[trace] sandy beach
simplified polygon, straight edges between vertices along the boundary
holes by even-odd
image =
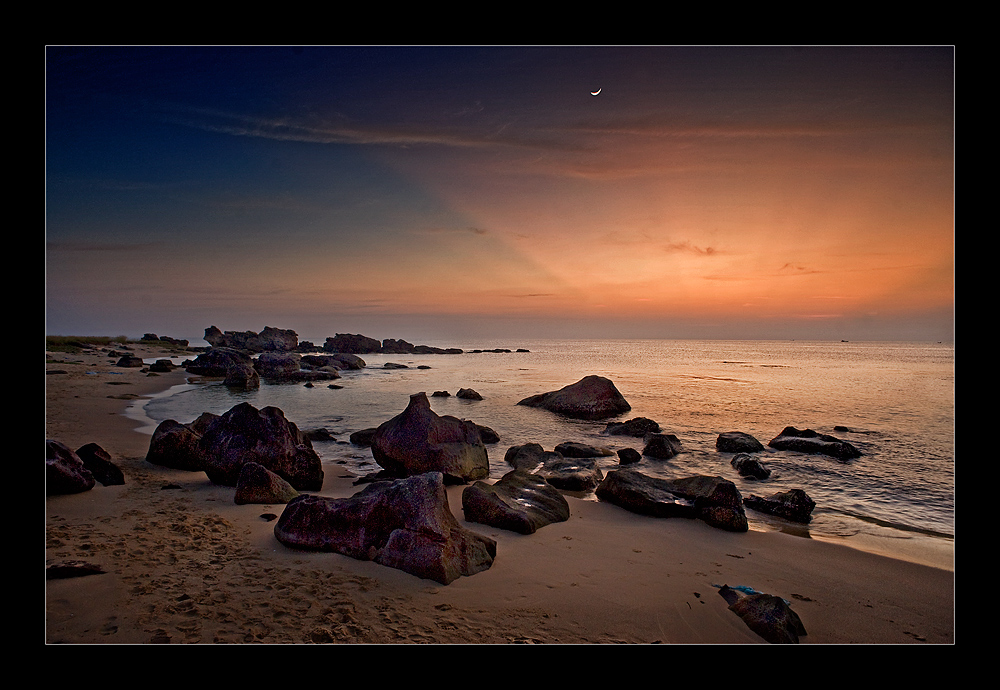
[[[245,643],[272,644],[333,643],[768,644],[729,609],[717,586],[746,586],[787,599],[807,630],[801,644],[950,644],[955,642],[954,567],[933,567],[780,532],[729,533],[694,520],[644,518],[613,505],[569,497],[571,519],[522,535],[463,521],[460,486],[448,488],[450,505],[463,526],[497,540],[497,557],[490,570],[443,585],[383,566],[330,553],[298,552],[277,542],[268,514],[280,514],[282,505],[235,505],[234,489],[213,485],[202,472],[182,472],[153,465],[144,460],[150,439],[125,412],[135,400],[186,382],[184,370],[157,375],[115,366],[107,354],[48,354],[46,369],[64,372],[46,375],[46,436],[76,449],[92,441],[107,450],[126,477],[124,486],[97,486],[84,493],[46,498],[46,565],[72,560],[99,564],[104,573],[46,582],[45,642],[50,644]],[[323,496],[349,496],[357,490],[347,473],[327,465]],[[169,356],[164,350],[128,345],[142,358]]]

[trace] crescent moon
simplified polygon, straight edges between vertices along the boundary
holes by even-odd
[[[592,96],[596,96],[601,92],[602,88],[600,88],[596,91],[592,91],[591,94]]]

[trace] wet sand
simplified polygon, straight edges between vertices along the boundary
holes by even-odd
[[[157,376],[114,366],[105,354],[52,354],[47,368],[68,372],[46,376],[46,435],[75,449],[93,441],[107,450],[126,476],[125,486],[96,486],[86,493],[46,498],[46,564],[80,560],[99,565],[105,573],[46,582],[45,642],[74,644],[221,643],[501,644],[506,643],[600,644],[607,643],[768,644],[728,608],[716,585],[743,585],[787,599],[807,630],[801,644],[947,644],[955,642],[954,570],[918,564],[779,532],[727,533],[698,521],[649,519],[608,504],[570,498],[571,518],[526,536],[463,521],[460,486],[448,488],[450,506],[464,526],[497,540],[497,558],[490,570],[444,585],[340,554],[299,552],[279,544],[267,515],[281,514],[282,505],[235,505],[233,488],[214,486],[203,473],[165,469],[144,461],[150,438],[125,412],[135,400],[186,382],[183,370]],[[347,473],[327,464],[323,496],[349,496],[357,490]],[[143,358],[167,356],[165,351],[131,346]]]

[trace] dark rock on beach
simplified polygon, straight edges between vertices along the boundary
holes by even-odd
[[[189,471],[204,471],[206,464],[205,454],[200,445],[201,437],[205,427],[193,428],[194,424],[190,425],[182,424],[170,418],[160,423],[153,433],[145,460],[153,464],[174,469]]]
[[[200,447],[204,455],[206,474],[213,483],[226,486],[236,486],[242,466],[250,462],[256,462],[282,477],[299,491],[318,490],[322,488],[324,476],[321,461],[308,439],[303,436],[294,423],[286,419],[281,409],[269,405],[259,410],[248,403],[240,403],[211,423],[201,438]]]
[[[607,378],[595,375],[590,375],[559,390],[530,396],[522,400],[517,404],[532,407],[539,407],[568,417],[591,420],[607,418],[629,411],[631,407],[612,382]]]
[[[785,492],[779,492],[765,498],[754,495],[746,496],[745,503],[746,507],[762,512],[778,516],[798,523],[807,523],[811,520],[811,516],[816,504],[802,489],[791,489]]]
[[[144,365],[142,359],[133,355],[123,355],[117,362],[115,366],[127,368],[140,368]]]
[[[233,366],[248,366],[253,369],[253,361],[248,353],[233,348],[223,347],[214,347],[200,354],[192,361],[186,363],[185,370],[189,373],[201,376],[225,378]]]
[[[755,438],[751,435],[744,432],[733,431],[729,432],[721,433],[716,440],[716,449],[721,452],[742,453],[748,453],[761,452],[765,450],[764,446]]]
[[[769,643],[778,644],[799,644],[799,638],[807,634],[801,620],[784,599],[774,595],[756,592],[752,594],[745,594],[724,585],[720,590],[720,594],[730,604],[729,609],[741,618],[749,628]]]
[[[771,471],[762,465],[757,459],[746,453],[740,453],[732,458],[731,464],[741,476],[752,479],[764,480],[770,476]]]
[[[850,443],[839,439],[833,436],[819,433],[810,429],[800,430],[792,426],[788,426],[780,434],[769,442],[769,446],[778,450],[786,450],[806,453],[827,455],[843,461],[853,459],[861,456],[861,452]]]
[[[633,469],[622,469],[609,472],[595,492],[598,498],[637,513],[657,517],[680,517],[701,519],[712,526],[729,531],[746,532],[748,528],[742,497],[734,484],[722,478],[699,475],[671,480],[648,476]]]
[[[582,443],[576,442],[562,442],[555,447],[555,452],[559,453],[565,457],[580,458],[587,458],[609,456],[613,454],[610,450],[603,448],[599,448]]]
[[[96,481],[105,486],[118,485],[125,485],[124,473],[112,461],[109,453],[96,443],[89,443],[77,449],[76,453],[83,463],[84,467],[92,474]]]
[[[84,465],[83,460],[71,449],[59,441],[48,439],[46,443],[46,495],[60,495],[80,493],[92,489],[96,483],[94,476]]]
[[[634,464],[641,461],[641,454],[636,450],[632,448],[626,448],[616,451],[619,458],[619,465],[625,465]]]
[[[581,492],[589,492],[594,490],[604,478],[603,473],[596,463],[595,458],[567,458],[557,452],[547,456],[540,467],[536,468],[535,473],[553,486],[564,491]]]
[[[234,501],[237,505],[252,504],[286,504],[300,494],[287,481],[256,462],[250,462],[243,465],[237,481]]]
[[[379,425],[371,440],[372,453],[376,462],[388,472],[400,477],[433,472],[443,473],[446,481],[464,483],[489,477],[488,455],[476,423],[451,416],[439,416],[431,410],[429,400],[424,392],[411,395],[407,408],[397,416]]]
[[[447,585],[462,576],[470,576],[490,568],[496,555],[496,542],[461,526],[450,509],[442,473],[430,472],[402,479],[371,483],[352,497],[335,499],[311,495],[299,496],[287,504],[274,528],[275,538],[290,548],[336,552],[361,560],[368,560]]]
[[[547,524],[568,520],[570,512],[568,503],[559,491],[543,478],[522,470],[512,470],[492,485],[479,481],[464,489],[462,496],[464,514],[466,521],[484,524],[523,534],[531,534]]]

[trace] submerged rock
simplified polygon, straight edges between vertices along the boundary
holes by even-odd
[[[767,444],[771,447],[780,450],[786,450],[806,453],[823,454],[842,460],[854,459],[862,455],[860,451],[850,443],[830,435],[822,434],[810,429],[800,430],[790,425]]]
[[[516,404],[532,407],[539,407],[569,417],[592,420],[610,417],[629,411],[631,407],[612,382],[608,379],[600,376],[590,375],[559,390],[535,395],[522,400]]]
[[[661,429],[659,424],[653,420],[642,417],[638,417],[622,422],[609,422],[606,427],[603,433],[609,435],[625,435],[640,438],[652,433],[660,433]]]
[[[682,449],[679,439],[673,434],[656,433],[650,434],[646,437],[646,443],[641,455],[662,459],[668,459],[673,457],[680,453]]]
[[[401,479],[370,484],[352,497],[336,499],[312,495],[301,495],[287,504],[274,528],[274,534],[281,543],[293,548],[336,552],[361,560],[368,560],[447,585],[461,576],[469,576],[490,568],[496,555],[496,541],[460,526],[449,506],[442,473],[430,472]]]
[[[524,534],[530,534],[551,523],[568,520],[570,512],[568,503],[559,491],[542,477],[522,470],[515,470],[509,472],[492,485],[479,481],[463,490],[462,498],[464,514],[467,521],[484,524]]]
[[[759,461],[748,454],[744,453],[740,453],[732,458],[731,464],[741,476],[753,479],[757,479],[761,480],[766,479],[770,476],[771,471],[762,465]]]

